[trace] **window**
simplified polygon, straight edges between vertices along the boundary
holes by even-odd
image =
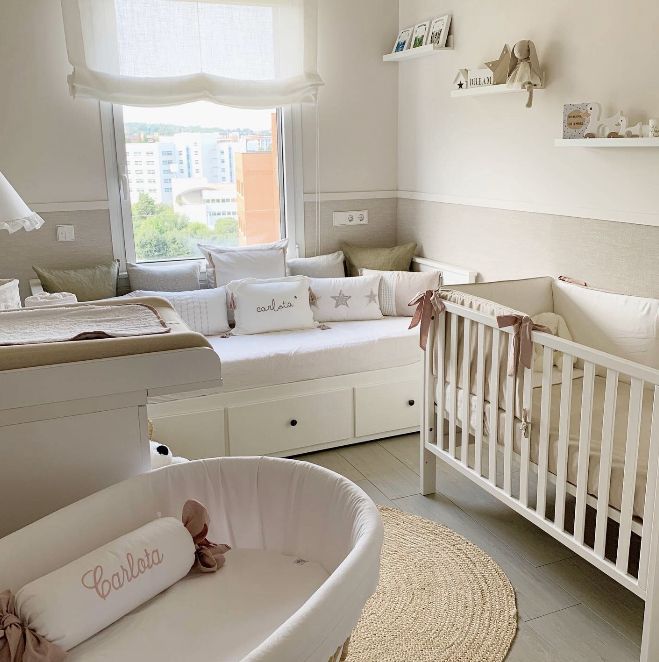
[[[162,180],[122,179],[129,189],[124,192],[125,203],[122,207],[126,260],[153,261],[197,258],[201,256],[197,243],[213,243],[230,247],[275,241],[288,233],[284,221],[284,180],[282,126],[282,113],[275,110],[237,110],[206,102],[195,102],[175,107],[113,107],[118,167],[120,172],[137,171],[135,156],[149,142],[159,142],[163,146],[147,154],[159,171],[168,174]],[[213,165],[228,148],[234,151],[236,157],[220,177],[217,166]],[[172,161],[163,157],[174,153],[181,155],[176,168],[165,167]],[[197,155],[193,164],[182,157],[185,153]]]

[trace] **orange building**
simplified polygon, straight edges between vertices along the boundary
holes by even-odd
[[[278,167],[278,138],[276,113],[272,113],[272,147],[270,151],[247,151],[236,154],[236,169],[237,210],[239,223],[239,243],[243,245],[272,242],[280,239],[280,197]]]

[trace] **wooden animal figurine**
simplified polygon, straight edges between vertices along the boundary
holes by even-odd
[[[601,105],[598,103],[592,103],[587,107],[590,114],[584,137],[589,138],[593,138],[597,137],[601,114]]]
[[[632,137],[637,138],[643,136],[644,126],[642,122],[638,122],[637,124],[626,128],[624,135],[624,137]]]
[[[654,119],[650,119],[648,127],[648,137],[659,138],[659,122]]]
[[[543,82],[542,75],[534,43],[529,40],[523,40],[516,43],[513,49],[513,55],[518,61],[514,69],[508,78],[507,85],[513,87],[521,87],[527,90],[528,96],[526,107],[531,108],[533,100],[533,88],[542,86]]]
[[[612,116],[601,120],[598,127],[597,135],[600,137],[620,137],[624,135],[627,125],[627,119],[621,111]]]

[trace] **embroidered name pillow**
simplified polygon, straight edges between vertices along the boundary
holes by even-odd
[[[381,271],[366,269],[360,269],[362,275],[381,275],[379,292],[381,309],[385,316],[413,316],[416,306],[409,306],[409,302],[419,293],[436,289],[440,286],[441,272],[437,271],[412,272],[406,271]]]
[[[183,578],[195,563],[195,544],[191,535],[180,520],[168,517],[155,520],[22,587],[15,595],[16,610],[21,621],[29,628],[66,651],[90,637]]]
[[[314,316],[318,322],[348,321],[381,319],[383,315],[381,310],[379,297],[380,275],[371,275],[345,278],[327,278],[311,279],[310,286],[310,299]]]
[[[246,279],[229,283],[227,287],[229,307],[233,309],[235,320],[235,327],[233,331],[234,335],[247,335],[277,331],[314,328],[315,324],[309,298],[309,279],[304,276],[292,276],[278,279]]]

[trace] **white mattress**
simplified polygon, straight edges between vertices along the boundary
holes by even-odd
[[[191,574],[90,639],[71,650],[67,661],[104,662],[154,660],[220,660],[224,662],[241,660],[295,613],[327,578],[328,574],[318,562],[307,562],[271,551],[234,549],[228,553],[226,565],[215,574]]]
[[[409,365],[421,361],[423,355],[419,347],[418,329],[409,330],[410,317],[386,317],[379,320],[343,322],[332,322],[326,330],[312,329],[223,338],[211,335],[208,339],[221,360],[224,391],[239,390]]]

